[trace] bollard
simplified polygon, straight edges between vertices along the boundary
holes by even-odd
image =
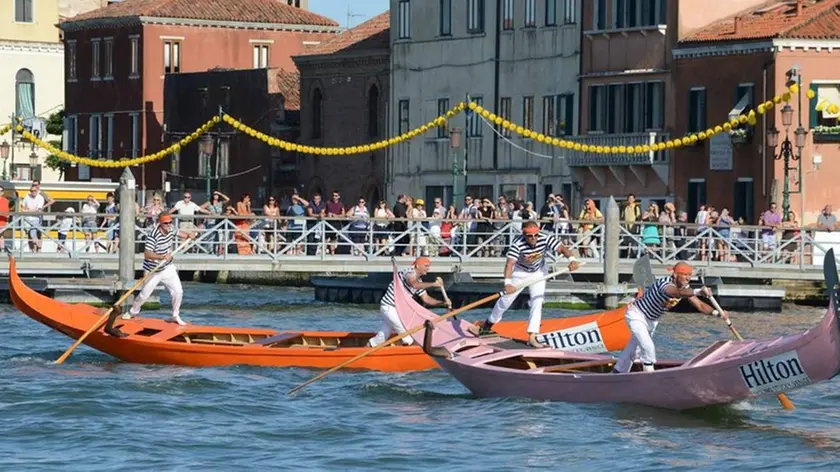
[[[131,288],[134,284],[135,264],[135,203],[136,181],[129,167],[126,167],[120,179],[119,210],[119,235],[120,239],[119,252],[119,282],[123,291]],[[125,301],[129,305],[133,302],[133,295]]]
[[[605,222],[604,253],[604,282],[607,292],[605,299],[605,308],[609,310],[617,308],[619,300],[618,292],[619,286],[619,257],[620,235],[620,212],[617,204],[613,197],[611,196],[606,209]]]

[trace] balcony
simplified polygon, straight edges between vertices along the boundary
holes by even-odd
[[[670,164],[670,151],[666,149],[662,151],[652,151],[640,154],[606,154],[586,153],[579,151],[569,151],[566,157],[567,163],[573,171],[579,171],[586,167],[602,185],[606,184],[606,175],[605,170],[609,170],[615,178],[624,184],[627,168],[643,185],[647,185],[645,167],[651,168],[662,182],[667,184]],[[643,146],[667,141],[671,138],[669,133],[655,132],[647,133],[621,134],[598,134],[572,138],[573,141],[592,146],[616,147]]]

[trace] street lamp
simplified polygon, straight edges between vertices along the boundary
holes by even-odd
[[[789,129],[792,124],[793,110],[787,103],[781,111],[782,119],[782,123],[785,128],[785,139],[781,144],[781,148],[779,154],[775,154],[775,149],[779,144],[779,130],[775,128],[767,131],[767,146],[773,150],[775,160],[784,160],[784,175],[783,200],[782,204],[783,212],[783,217],[786,221],[789,218],[791,189],[790,189],[789,174],[791,170],[801,169],[800,165],[796,167],[791,167],[790,160],[796,161],[800,160],[805,143],[807,132],[801,125],[794,131],[795,141],[791,142],[789,134]],[[799,184],[801,187],[801,176],[800,174]],[[795,145],[796,152],[792,151]]]
[[[462,196],[458,190],[459,186],[458,148],[460,149],[462,142],[462,132],[461,128],[452,128],[450,131],[450,147],[453,151],[453,163],[452,168],[453,180],[452,199],[452,203],[457,205],[458,199]]]
[[[33,150],[29,156],[30,170],[30,180],[36,180],[36,175],[35,171],[38,165],[38,154]]]
[[[0,158],[2,158],[4,166],[3,169],[2,179],[5,180],[7,179],[7,161],[9,157],[10,149],[10,145],[5,139],[1,145],[0,143]]]
[[[211,185],[210,178],[211,180],[211,155],[213,154],[214,146],[214,140],[208,135],[204,135],[200,142],[200,151],[204,156],[205,161],[206,183],[206,192],[208,200],[210,199]]]

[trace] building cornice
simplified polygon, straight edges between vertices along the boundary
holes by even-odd
[[[675,60],[709,57],[746,55],[770,52],[781,52],[785,50],[793,51],[798,50],[807,51],[811,50],[818,52],[825,50],[832,53],[834,49],[840,49],[840,40],[820,40],[776,38],[762,41],[736,42],[710,42],[699,44],[678,46],[672,53]]]
[[[306,65],[310,64],[333,63],[341,62],[350,63],[356,63],[360,61],[367,63],[389,62],[390,58],[390,51],[386,49],[374,50],[345,52],[340,52],[329,54],[307,55],[293,56],[293,60],[297,63]]]
[[[66,32],[100,28],[134,26],[151,24],[155,25],[201,27],[272,31],[320,33],[336,33],[340,30],[338,26],[309,25],[274,23],[262,23],[231,21],[204,20],[181,18],[169,18],[138,16],[126,16],[128,17],[106,18],[63,22],[56,26]]]
[[[62,43],[33,42],[27,41],[18,41],[0,40],[0,52],[33,53],[62,55],[64,52],[64,47]]]
[[[587,73],[582,73],[579,77],[583,79],[588,78],[622,77],[628,76],[651,75],[658,75],[671,73],[669,69],[637,69],[635,70],[614,71]]]

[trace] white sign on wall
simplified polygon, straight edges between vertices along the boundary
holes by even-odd
[[[709,154],[709,167],[711,171],[731,171],[733,168],[733,148],[730,135],[724,132],[715,135],[710,139]]]

